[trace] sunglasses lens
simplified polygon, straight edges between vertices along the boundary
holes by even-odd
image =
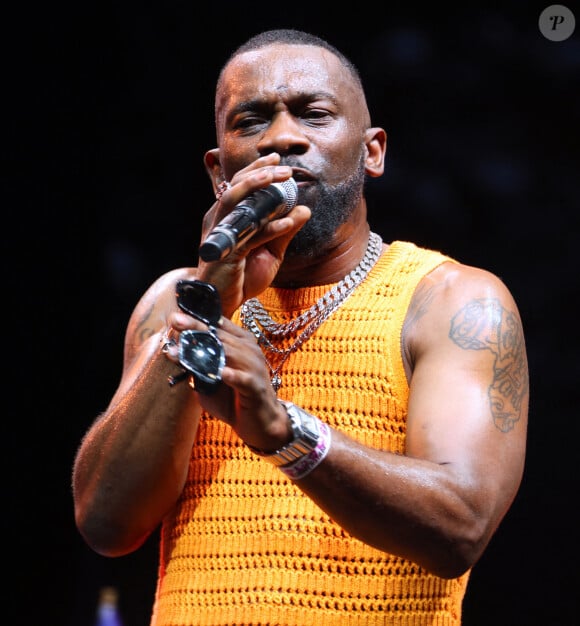
[[[179,350],[179,359],[182,366],[191,373],[205,385],[212,385],[221,382],[221,372],[225,363],[225,356],[223,346],[217,337],[210,333],[203,331],[199,331],[188,330],[182,332],[180,336]]]
[[[216,326],[221,316],[221,304],[219,294],[213,285],[199,281],[190,281],[182,280],[177,283],[176,289],[177,291],[177,302],[180,309],[210,326]]]

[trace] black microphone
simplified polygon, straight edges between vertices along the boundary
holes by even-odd
[[[281,217],[291,210],[297,203],[298,188],[294,179],[290,178],[280,183],[272,183],[268,187],[257,190],[237,205],[211,232],[199,248],[199,255],[203,261],[216,261],[222,259],[246,241],[268,222],[276,218]]]

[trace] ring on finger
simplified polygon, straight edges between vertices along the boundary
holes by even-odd
[[[170,351],[170,349],[177,345],[177,343],[174,337],[174,328],[170,328],[166,330],[161,339],[162,346],[160,351],[164,354],[168,354]]]
[[[223,181],[218,185],[217,190],[215,196],[218,201],[219,201],[224,193],[231,188],[231,184],[227,181]]]

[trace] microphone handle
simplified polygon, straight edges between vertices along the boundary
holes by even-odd
[[[246,241],[264,224],[269,220],[266,216],[260,221],[253,210],[249,210],[247,206],[238,206],[223,220],[214,228],[200,249],[201,254],[205,248],[204,247],[214,242],[222,249],[220,259],[225,257],[234,249],[241,245]],[[225,242],[224,237],[226,238],[227,242]]]
[[[290,209],[282,191],[271,184],[270,187],[261,189],[237,205],[212,231],[199,248],[199,255],[203,261],[215,261],[223,259],[235,249],[244,243],[268,222],[287,213]]]

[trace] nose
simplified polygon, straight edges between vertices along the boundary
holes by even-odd
[[[257,147],[258,151],[261,156],[274,152],[282,154],[304,154],[307,150],[310,142],[303,132],[299,122],[295,117],[288,112],[284,111],[275,114],[266,130],[260,138]]]

